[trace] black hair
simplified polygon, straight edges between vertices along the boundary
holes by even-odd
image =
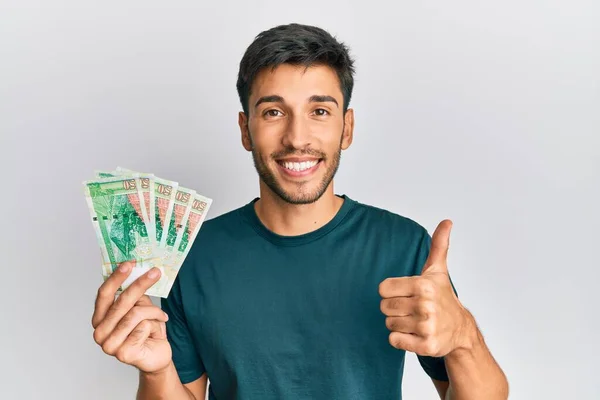
[[[309,67],[315,65],[325,65],[334,69],[337,74],[344,100],[343,107],[344,114],[348,108],[352,94],[354,83],[354,61],[349,54],[349,50],[345,44],[339,41],[329,33],[318,27],[294,23],[284,25],[280,25],[259,33],[247,49],[240,62],[238,77],[236,86],[243,110],[247,116],[249,107],[248,103],[254,78],[262,69],[270,67],[274,69],[279,65],[284,63]]]

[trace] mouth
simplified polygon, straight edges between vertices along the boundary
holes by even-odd
[[[280,170],[286,175],[292,177],[305,177],[310,175],[314,173],[320,166],[322,162],[322,159],[314,158],[291,158],[287,159],[276,160]]]

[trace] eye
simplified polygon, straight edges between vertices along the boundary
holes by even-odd
[[[317,109],[316,108],[315,112],[317,116],[324,116],[330,113],[326,110],[321,108]]]
[[[269,109],[264,112],[263,115],[269,117],[276,117],[279,115],[276,113],[282,113],[278,110],[274,109]]]

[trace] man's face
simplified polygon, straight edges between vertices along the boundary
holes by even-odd
[[[241,112],[239,120],[244,147],[252,153],[255,167],[262,181],[269,189],[286,202],[294,204],[307,204],[318,200],[329,187],[339,166],[341,151],[347,149],[352,140],[353,114],[351,109],[343,116],[343,97],[335,70],[325,66],[315,66],[308,68],[283,64],[272,71],[268,69],[261,71],[255,79],[248,105],[249,119]]]

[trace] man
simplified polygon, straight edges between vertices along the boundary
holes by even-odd
[[[127,262],[100,287],[93,318],[94,338],[105,352],[140,370],[139,399],[204,399],[209,378],[209,399],[363,399],[367,400],[400,399],[405,353],[413,351],[443,399],[507,399],[508,381],[487,348],[472,316],[457,299],[446,266],[451,221],[442,221],[431,238],[421,225],[410,219],[334,193],[333,180],[339,165],[341,151],[351,146],[355,116],[349,106],[353,85],[354,66],[346,47],[320,28],[291,23],[260,33],[241,59],[237,88],[243,108],[239,115],[242,145],[251,153],[260,179],[260,196],[235,210],[205,222],[162,308],[155,307],[143,292],[159,279],[157,270],[139,278],[114,301],[115,291],[132,269]]]

